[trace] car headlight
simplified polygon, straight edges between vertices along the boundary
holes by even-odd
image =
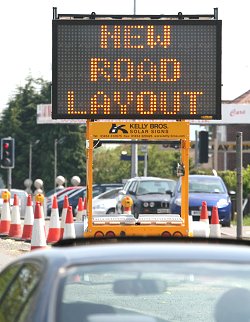
[[[149,207],[149,203],[148,202],[144,202],[143,205],[145,208]]]
[[[227,206],[229,203],[227,199],[220,199],[217,203],[217,207],[220,208]]]
[[[150,204],[149,204],[152,209],[155,205],[155,203],[154,202],[150,202]]]
[[[181,198],[176,198],[174,202],[176,205],[181,206]]]

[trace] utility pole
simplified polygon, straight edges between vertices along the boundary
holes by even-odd
[[[242,239],[242,235],[243,217],[242,206],[243,196],[242,175],[242,132],[237,132],[236,139],[236,161],[237,181],[237,203],[236,201],[237,207],[237,239]]]
[[[136,144],[132,144],[131,149],[131,178],[138,176],[138,145]],[[136,15],[136,0],[134,0],[134,15]]]

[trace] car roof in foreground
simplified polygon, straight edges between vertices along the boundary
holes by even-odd
[[[166,178],[156,177],[152,177],[143,176],[139,177],[134,177],[128,180],[138,180],[145,181],[143,180],[147,181],[151,180],[153,181],[157,180],[162,181],[175,181],[172,179]]]
[[[220,176],[208,175],[204,175],[193,174],[189,175],[189,178],[202,178],[200,179],[205,178],[209,178],[217,180],[218,178],[220,181],[221,177]]]
[[[55,265],[70,266],[74,264],[102,263],[119,262],[144,261],[186,261],[190,262],[195,261],[227,262],[250,263],[250,241],[244,240],[223,239],[203,238],[169,238],[165,239],[161,238],[144,237],[134,238],[136,237],[126,238],[87,239],[62,240],[49,249],[43,250],[37,250],[22,256],[23,260],[28,258],[30,259],[35,258],[40,259],[45,258],[48,263]]]

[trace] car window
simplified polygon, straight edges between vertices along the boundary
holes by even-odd
[[[40,280],[41,276],[42,268],[40,265],[32,263],[25,264],[14,264],[9,267],[0,274],[0,321],[11,322],[25,322],[29,312],[32,308],[32,297],[35,290]],[[4,292],[8,289],[8,293]]]
[[[227,193],[226,187],[225,186],[220,178],[212,177],[211,178],[207,177],[202,178],[198,177],[194,178],[195,177],[191,177],[190,179],[189,177],[189,193]],[[181,192],[181,181],[179,181],[178,186],[178,192]]]
[[[98,199],[115,199],[118,193],[118,191],[122,189],[122,187],[116,189],[105,191],[107,192],[100,194],[102,195],[99,195]]]
[[[93,197],[97,196],[104,191],[102,189],[101,187],[93,187],[92,190],[92,195]]]
[[[128,191],[129,189],[130,184],[131,186],[132,181],[130,180],[128,180],[125,184],[123,188],[124,191]]]
[[[224,187],[219,179],[217,180],[212,180],[208,178],[203,178],[202,180],[197,178],[198,179],[194,179],[190,180],[189,185],[189,192],[206,193],[224,193],[226,192]]]
[[[173,191],[174,185],[175,184],[170,185],[171,181],[155,180],[150,180],[146,181],[140,181],[138,185],[137,195],[144,194],[157,193],[161,194],[165,194],[167,190],[168,191]]]
[[[61,292],[58,296],[58,301],[56,321],[61,322],[76,321],[107,322],[127,321],[140,322],[165,322],[169,321],[182,322],[200,321],[209,322],[249,321],[250,315],[250,291],[249,264],[242,265],[238,264],[212,262],[167,262],[135,262],[126,263],[90,265],[73,267],[68,270],[65,277],[61,282]]]
[[[128,190],[128,192],[132,192],[135,193],[137,189],[138,182],[137,181],[133,181],[129,187]]]

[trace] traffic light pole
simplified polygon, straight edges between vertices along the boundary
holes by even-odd
[[[12,182],[12,168],[8,168],[7,171],[7,188],[9,192],[11,190]]]

